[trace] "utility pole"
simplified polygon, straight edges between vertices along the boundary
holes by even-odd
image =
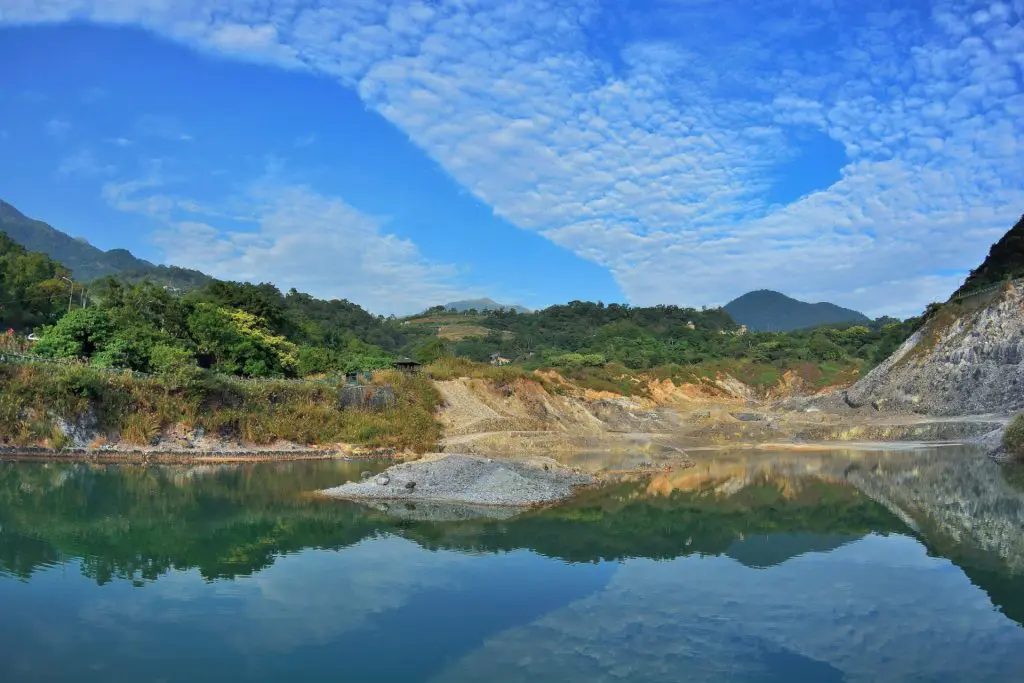
[[[69,284],[70,289],[69,293],[68,312],[69,313],[71,312],[73,300],[74,288],[74,282],[70,279],[61,275],[61,279],[67,281]]]

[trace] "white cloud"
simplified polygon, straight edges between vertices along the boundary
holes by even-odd
[[[170,116],[148,114],[141,117],[135,124],[135,131],[138,136],[157,138],[170,141],[188,142],[193,140],[193,136],[185,130],[175,118]]]
[[[46,122],[44,126],[46,133],[52,137],[58,138],[62,138],[67,135],[71,128],[71,124],[67,120],[57,117],[53,117]]]
[[[164,251],[167,262],[198,269],[219,278],[273,283],[284,290],[292,288],[323,298],[346,298],[376,312],[407,314],[466,295],[466,290],[455,285],[456,268],[427,260],[413,242],[385,231],[383,220],[359,212],[340,198],[325,196],[305,186],[265,181],[248,188],[242,196],[225,200],[223,206],[213,206],[168,192],[168,187],[157,171],[144,178],[105,183],[102,196],[115,208],[151,217],[161,224],[154,241]]]
[[[655,3],[643,13],[581,0],[576,5],[539,1],[414,3],[367,0],[309,6],[237,0],[229,4],[55,0],[42,11],[32,3],[8,3],[0,19],[17,22],[74,18],[137,23],[205,50],[333,75],[406,133],[463,185],[513,224],[538,232],[611,270],[633,302],[721,303],[751,287],[765,286],[812,298],[828,298],[875,313],[913,313],[929,299],[942,298],[954,276],[935,275],[971,268],[1024,207],[1023,117],[1024,7],[944,0],[925,10],[876,11],[774,0],[735,10],[717,3]],[[802,129],[813,129],[842,143],[850,160],[838,182],[782,207],[767,201],[778,164],[796,153]]]
[[[75,176],[92,177],[109,175],[115,172],[115,167],[99,160],[91,150],[83,148],[61,160],[57,168],[57,176]]]

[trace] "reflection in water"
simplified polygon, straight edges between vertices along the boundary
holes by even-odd
[[[797,680],[1014,679],[1024,666],[1024,493],[1011,473],[965,448],[886,452],[728,453],[710,456],[695,467],[622,480],[584,493],[566,504],[505,519],[439,511],[401,509],[402,515],[307,495],[382,464],[315,462],[191,467],[0,463],[0,657],[15,680],[151,678],[159,671],[170,680],[516,680]]]

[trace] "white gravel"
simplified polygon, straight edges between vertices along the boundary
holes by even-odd
[[[550,459],[536,458],[526,460],[494,459],[476,456],[447,454],[432,456],[413,462],[393,466],[380,476],[361,482],[352,482],[322,491],[327,496],[356,500],[398,500],[502,506],[529,506],[557,501],[571,496],[577,487],[593,483],[593,477],[567,468]],[[406,486],[411,482],[415,484],[411,489]]]

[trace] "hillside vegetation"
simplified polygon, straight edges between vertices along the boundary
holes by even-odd
[[[1006,280],[1024,277],[1024,215],[998,242],[992,246],[986,258],[980,266],[972,271],[962,286],[954,293],[954,297]]]
[[[742,333],[723,309],[700,310],[670,306],[641,308],[577,301],[528,314],[500,311],[460,314],[435,312],[408,320],[406,328],[421,328],[437,333],[440,352],[485,363],[495,353],[529,369],[555,368],[567,376],[609,390],[626,391],[633,385],[628,376],[639,373],[687,381],[724,372],[753,385],[765,387],[776,384],[787,370],[797,371],[814,388],[851,380],[890,355],[918,324],[917,318],[902,322],[884,319],[863,325],[848,324],[782,333]],[[465,333],[470,330],[478,331],[476,337]]]
[[[198,271],[170,266],[159,266],[133,256],[129,251],[122,249],[103,251],[83,240],[73,238],[44,222],[28,218],[9,203],[0,200],[0,230],[28,250],[44,253],[71,271],[76,279],[87,282],[109,275],[116,275],[125,280],[132,281],[150,280],[158,283],[183,289],[189,289],[200,286],[210,280],[209,276]]]
[[[44,366],[0,365],[0,441],[9,444],[47,443],[58,448],[84,423],[94,438],[142,444],[183,432],[260,445],[280,440],[298,443],[353,443],[429,450],[437,440],[440,428],[432,415],[440,399],[429,381],[469,376],[485,380],[500,389],[530,379],[553,393],[587,390],[642,396],[660,381],[703,384],[738,381],[761,392],[813,390],[850,382],[891,353],[915,328],[918,321],[873,321],[786,332],[744,332],[725,310],[665,306],[643,307],[575,301],[531,313],[512,308],[455,312],[439,306],[406,320],[376,316],[347,300],[322,300],[294,290],[283,292],[273,285],[231,282],[205,278],[186,292],[157,277],[106,276],[86,284],[70,280],[70,270],[45,254],[30,252],[0,233],[0,325],[38,334],[31,353],[72,364]],[[354,371],[375,371],[370,385],[388,384],[396,397],[388,408],[364,409],[341,406],[342,374]],[[388,372],[395,360],[406,355],[428,365],[423,375],[413,378]],[[9,350],[25,350],[25,340],[16,336],[1,340]],[[301,380],[307,377],[320,381],[246,382],[242,379]],[[509,367],[491,367],[492,356]]]
[[[282,441],[301,445],[352,444],[422,451],[434,449],[440,434],[433,413],[440,399],[427,378],[390,371],[375,374],[373,382],[394,397],[392,405],[370,408],[342,406],[337,386],[326,383],[285,381],[246,382],[210,373],[198,373],[184,377],[169,375],[149,377],[108,371],[81,365],[0,365],[0,446],[98,447],[108,442],[143,447],[162,442],[169,448],[191,448],[209,438],[212,449],[220,449],[225,441],[262,446]]]
[[[68,300],[72,283],[67,279],[71,275],[67,269],[43,254],[27,251],[0,231],[0,334],[9,328],[19,331],[32,329],[38,326],[54,322],[67,310]]]
[[[33,352],[58,359],[79,359],[98,366],[161,373],[184,373],[196,368],[245,377],[300,377],[387,368],[400,356],[411,356],[425,363],[452,356],[486,363],[496,354],[527,369],[551,368],[610,389],[604,378],[615,378],[621,388],[629,386],[620,379],[629,373],[652,372],[662,377],[689,378],[720,372],[731,373],[755,385],[771,385],[787,370],[796,368],[816,386],[858,374],[887,356],[909,333],[915,324],[884,321],[782,333],[743,333],[723,309],[700,310],[674,306],[638,307],[577,301],[526,314],[511,309],[461,313],[435,309],[406,321],[376,316],[347,300],[321,300],[294,290],[284,293],[272,285],[211,281],[185,294],[149,281],[133,283],[109,276],[89,285],[86,308],[78,284],[68,312],[65,298],[72,284],[63,279],[68,271],[45,255],[29,253],[8,239],[0,243],[6,276],[2,285],[12,301],[2,312],[0,323],[28,331],[36,327],[40,338]]]

